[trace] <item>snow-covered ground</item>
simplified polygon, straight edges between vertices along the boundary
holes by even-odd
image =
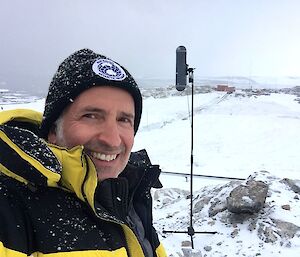
[[[235,94],[227,94],[219,92],[194,95],[194,174],[199,175],[246,178],[255,172],[265,170],[271,174],[268,179],[271,194],[266,205],[270,206],[272,201],[280,201],[280,204],[289,203],[291,207],[291,211],[273,208],[268,209],[272,218],[284,219],[295,224],[300,228],[300,203],[280,182],[280,178],[300,179],[300,160],[299,156],[300,136],[300,105],[295,99],[296,95],[276,94],[249,97]],[[191,109],[191,101],[190,96],[173,96],[165,98],[147,98],[144,102],[144,109],[139,131],[136,136],[133,150],[146,149],[153,164],[159,164],[163,172],[161,179],[164,186],[164,199],[157,195],[154,204],[154,217],[156,226],[169,255],[174,256],[183,256],[184,241],[189,240],[189,236],[185,234],[164,234],[161,230],[186,230],[189,219],[189,205],[188,192],[190,185],[188,176],[170,175],[165,172],[190,173],[190,154],[191,122],[189,113]],[[300,251],[300,233],[287,243],[267,243],[245,228],[246,224],[235,224],[235,229],[238,230],[237,237],[232,226],[226,226],[221,221],[224,216],[218,214],[215,218],[205,217],[207,212],[202,210],[194,215],[195,230],[218,231],[215,235],[196,234],[194,243],[195,249],[191,251],[190,256],[206,256],[298,256]],[[230,192],[220,188],[230,180],[194,176],[194,194],[198,199],[213,192],[224,192],[218,197],[226,199],[226,193]],[[10,104],[0,105],[3,110],[18,108],[31,108],[39,111],[43,110],[44,99],[35,100],[31,103],[21,104]],[[268,224],[273,221],[266,219],[262,220],[260,224]],[[188,246],[184,251],[189,251]]]
[[[283,94],[273,94],[269,96],[249,97],[235,97],[235,94],[230,95],[218,92],[195,95],[194,102],[194,174],[225,176],[245,178],[252,172],[262,170],[268,170],[280,176],[284,175],[291,178],[300,178],[300,158],[298,158],[298,148],[300,144],[300,105],[295,100],[296,96]],[[191,102],[190,98],[177,96],[161,99],[147,98],[144,104],[144,111],[139,132],[137,135],[134,149],[146,148],[154,164],[159,163],[163,171],[189,173],[190,169],[190,131],[191,125],[188,112],[188,106]],[[167,187],[172,187],[176,184],[170,183],[170,175],[163,184]],[[208,181],[201,182],[202,178],[194,182],[197,189]],[[184,188],[188,190],[188,185]]]

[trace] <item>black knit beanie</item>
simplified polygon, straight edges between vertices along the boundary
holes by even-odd
[[[119,64],[104,56],[96,53],[88,49],[83,49],[74,53],[65,59],[60,65],[51,82],[45,104],[45,108],[43,116],[43,120],[41,126],[41,137],[46,139],[50,129],[55,121],[58,119],[62,112],[68,105],[72,103],[79,94],[88,89],[95,86],[114,86],[125,90],[133,97],[135,105],[135,109],[134,132],[136,133],[140,122],[142,110],[142,97],[138,86],[133,78],[127,70]]]

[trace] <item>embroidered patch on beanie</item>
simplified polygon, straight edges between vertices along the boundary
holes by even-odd
[[[121,67],[121,66],[109,59],[105,59],[101,58],[94,62],[92,66],[92,70],[98,75],[105,79],[109,80],[120,81],[124,80],[127,76],[125,72]]]

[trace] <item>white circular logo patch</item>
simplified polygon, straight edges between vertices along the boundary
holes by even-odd
[[[116,63],[111,60],[107,59],[97,59],[92,66],[92,70],[98,75],[108,80],[111,80],[120,81],[124,80],[127,76],[124,70]]]

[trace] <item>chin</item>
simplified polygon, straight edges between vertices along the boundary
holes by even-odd
[[[100,172],[98,167],[97,169],[97,176],[99,181],[104,180],[110,178],[117,178],[120,173],[121,172],[116,172],[106,171],[108,170],[104,171],[106,170],[102,168],[104,167],[100,168]]]

